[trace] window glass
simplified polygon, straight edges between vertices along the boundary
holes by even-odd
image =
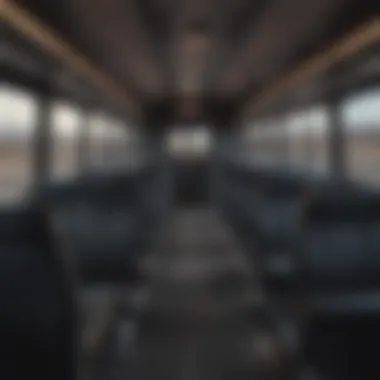
[[[104,114],[95,114],[91,119],[91,124],[89,129],[90,143],[90,166],[97,170],[105,170],[109,168],[113,168],[126,167],[139,161],[141,157],[138,156],[139,144],[137,135],[132,128],[121,121]]]
[[[107,121],[106,126],[103,137],[103,151],[104,165],[113,168],[124,167],[128,164],[127,159],[128,161],[128,132],[126,126],[116,120],[109,118]]]
[[[276,119],[271,120],[266,120],[251,126],[248,134],[246,134],[249,144],[246,144],[245,153],[246,158],[251,162],[259,166],[276,167],[281,167],[285,165],[288,159],[288,144],[286,132],[286,126],[282,120]]]
[[[89,134],[90,154],[89,165],[93,168],[99,169],[105,167],[105,139],[107,126],[107,122],[103,114],[95,114],[91,117],[90,122]]]
[[[380,90],[373,90],[373,91],[360,94],[350,98],[345,101],[342,108],[343,120],[345,127],[345,134],[348,174],[352,180],[373,186],[380,187],[380,94]]]
[[[80,115],[78,110],[69,104],[65,103],[55,103],[53,106],[51,125],[52,162],[51,169],[51,176],[53,179],[71,177],[77,173],[78,167],[78,155],[77,151],[78,145],[77,143],[79,135],[80,121]]]
[[[183,158],[201,158],[206,156],[210,153],[212,142],[212,136],[208,128],[201,126],[192,126],[187,128],[178,127],[171,130],[167,137],[167,148],[169,153],[173,156]]]
[[[0,201],[16,201],[25,196],[31,185],[33,180],[32,156],[33,138],[33,133],[35,129],[36,115],[36,102],[32,95],[14,87],[3,85],[0,86]]]
[[[300,171],[318,175],[328,175],[328,119],[325,107],[317,107],[305,111],[296,113],[288,116],[286,125],[289,143],[289,167]]]
[[[255,164],[283,170],[288,169],[293,171],[321,175],[326,175],[328,172],[328,140],[327,129],[328,123],[326,110],[322,107],[315,107],[315,108],[270,119],[263,120],[246,126],[243,130],[243,141],[241,154],[244,156],[244,160]]]

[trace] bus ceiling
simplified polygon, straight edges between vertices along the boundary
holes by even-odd
[[[367,0],[254,0],[106,0],[0,0],[0,17],[2,21],[2,75],[5,80],[18,82],[37,91],[52,91],[84,103],[102,104],[143,124],[152,119],[150,112],[166,123],[204,119],[224,119],[227,110],[235,115],[227,120],[241,120],[288,111],[300,107],[341,97],[353,90],[369,86],[380,79],[380,15],[378,2]]]

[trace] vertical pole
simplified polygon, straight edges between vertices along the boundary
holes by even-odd
[[[52,101],[49,91],[40,94],[37,100],[37,115],[34,145],[33,162],[33,170],[35,186],[38,190],[46,183],[50,176],[51,160],[52,159],[50,150],[51,146],[50,132],[51,132],[50,128],[52,109]]]

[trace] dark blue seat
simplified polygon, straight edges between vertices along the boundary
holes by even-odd
[[[81,274],[86,282],[123,281],[134,281],[138,279],[137,266],[137,246],[138,236],[143,226],[139,216],[141,206],[139,202],[139,186],[132,178],[114,177],[105,178],[94,177],[81,179],[74,182],[56,186],[48,189],[44,197],[44,202],[51,212],[53,221],[63,244],[72,251],[78,262]]]
[[[0,365],[4,379],[23,380],[33,377],[43,380],[57,379],[70,380],[75,378],[78,342],[76,304],[74,300],[75,274],[67,253],[61,254],[53,242],[52,235],[45,217],[31,207],[20,207],[16,209],[0,210]]]
[[[246,170],[236,170],[225,179],[224,202],[223,206],[225,214],[248,250],[254,256],[263,276],[263,280],[268,280],[268,284],[279,279],[283,280],[283,276],[287,276],[290,268],[299,226],[301,220],[304,203],[309,186],[303,178],[286,173],[255,171],[250,173]],[[237,181],[232,183],[226,179]]]
[[[307,306],[305,336],[305,357],[321,374],[323,378],[359,380],[379,378],[380,372],[375,348],[380,338],[380,242],[379,238],[380,196],[351,188],[341,188],[334,191],[331,187],[315,199],[310,205],[299,250],[298,281],[299,296]]]
[[[371,288],[375,286],[380,286],[378,275],[380,271],[380,258],[377,253],[379,248],[378,230],[380,219],[380,197],[375,195],[354,189],[346,189],[345,191],[329,192],[319,195],[310,205],[306,217],[306,223],[303,230],[303,236],[301,249],[302,253],[302,267],[304,275],[304,280],[310,290],[314,289],[320,293],[325,287],[329,293],[334,289],[339,292]]]
[[[57,184],[50,187],[42,197],[44,203],[51,212],[62,243],[72,250],[77,259],[81,273],[85,282],[123,282],[132,283],[139,280],[138,261],[152,239],[153,231],[164,216],[165,198],[168,194],[163,192],[155,173],[147,168],[141,172],[129,173],[112,173],[112,175],[92,175],[64,184]]]

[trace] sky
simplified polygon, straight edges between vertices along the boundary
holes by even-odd
[[[0,136],[5,133],[9,134],[9,127],[16,134],[32,133],[33,128],[33,122],[36,118],[36,108],[32,97],[27,93],[9,87],[4,85],[0,89]],[[349,130],[362,129],[368,126],[372,127],[380,124],[380,89],[356,95],[345,100],[342,109],[342,116]],[[74,135],[80,125],[82,117],[78,109],[71,105],[57,102],[54,106],[54,111],[52,115],[52,120],[54,128],[54,134],[57,136],[69,137]],[[313,130],[317,133],[323,131],[328,122],[323,107],[316,107],[310,110],[288,116],[286,122],[290,131],[294,133],[301,133],[306,127]],[[102,114],[94,114],[91,120],[92,130],[94,134],[100,136],[111,130],[110,134],[116,138],[120,138],[122,132],[120,123]],[[266,124],[270,124],[274,122],[269,120]]]

